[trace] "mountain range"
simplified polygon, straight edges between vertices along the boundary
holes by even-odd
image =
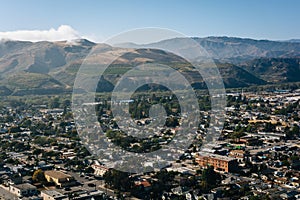
[[[137,64],[156,62],[173,65],[178,70],[187,76],[189,80],[195,88],[201,88],[206,87],[202,80],[185,60],[171,53],[159,50],[157,47],[166,47],[176,48],[183,52],[189,52],[192,47],[188,41],[190,38],[174,38],[155,43],[144,45],[142,49],[140,45],[131,43],[112,46],[105,44],[97,44],[85,39],[71,41],[45,42],[0,41],[0,95],[4,96],[11,95],[44,94],[55,94],[71,92],[75,77],[78,70],[84,60],[94,48],[101,49],[101,55],[99,58],[105,65],[105,61],[116,55],[122,55],[119,59],[114,62],[111,68],[101,80],[98,85],[99,91],[111,91],[114,86],[116,78]],[[276,84],[300,81],[300,44],[299,40],[278,41],[260,40],[226,37],[208,37],[204,38],[192,38],[206,50],[218,67],[226,88],[242,87],[246,87],[254,85]]]

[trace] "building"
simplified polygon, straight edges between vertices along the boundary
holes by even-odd
[[[67,152],[63,152],[61,157],[64,159],[72,159],[76,157],[76,153],[72,152],[74,151],[69,151]]]
[[[39,111],[42,113],[47,114],[62,115],[64,111],[64,109],[60,109],[56,108],[54,109],[43,109]]]
[[[33,196],[37,194],[38,192],[37,193],[37,188],[34,186],[28,183],[22,183],[24,184],[10,185],[9,190],[11,193],[17,195],[18,197],[22,197]]]
[[[101,177],[110,169],[102,165],[93,164],[91,167],[94,169],[94,174],[98,176],[102,176]]]
[[[60,187],[72,186],[76,184],[75,178],[70,175],[64,173],[60,171],[50,170],[49,171],[45,171],[45,177],[48,182],[54,182],[55,184],[56,185]]]
[[[261,145],[262,143],[262,139],[261,141],[259,137],[247,136],[249,135],[245,136],[244,136],[239,139],[240,144],[241,143],[244,143],[245,145],[250,146]]]
[[[240,162],[242,162],[244,158],[245,152],[246,151],[242,150],[236,149],[238,150],[231,150],[228,156],[234,158],[235,158]]]
[[[54,190],[45,190],[41,192],[41,197],[42,195],[43,200],[67,200],[68,198],[67,196],[60,193]]]
[[[238,164],[237,159],[229,157],[219,155],[215,154],[205,153],[201,152],[196,158],[196,162],[202,167],[213,166],[215,170],[219,171],[228,172],[233,172],[237,170],[238,166]]]
[[[146,180],[139,180],[141,181],[136,181],[134,182],[135,186],[136,187],[144,190],[149,191],[152,187],[150,182]]]

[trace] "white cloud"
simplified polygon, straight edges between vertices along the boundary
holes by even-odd
[[[71,26],[66,25],[62,25],[56,30],[52,28],[48,30],[22,30],[6,32],[0,32],[0,40],[11,40],[30,41],[34,42],[41,41],[59,41],[68,40],[68,41],[81,38],[81,37],[78,32],[71,27]]]

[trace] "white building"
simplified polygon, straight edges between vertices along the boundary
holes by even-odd
[[[22,183],[24,184],[10,185],[9,190],[11,193],[16,195],[20,197],[32,196],[37,194],[38,192],[37,193],[37,188],[34,186],[28,183]]]
[[[93,164],[91,167],[94,169],[94,174],[98,176],[103,176],[105,173],[106,172],[110,169],[102,165]]]
[[[43,190],[45,191],[41,191],[41,195],[43,199],[44,200],[67,200],[68,198],[67,196],[60,193],[54,190]]]

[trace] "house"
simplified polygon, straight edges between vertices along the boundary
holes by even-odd
[[[240,143],[243,143],[249,146],[261,145],[262,143],[262,142],[259,137],[247,136],[243,136],[245,137],[241,137],[239,140]]]
[[[54,185],[61,187],[72,186],[76,184],[75,178],[70,175],[64,173],[60,171],[50,170],[49,171],[45,171],[45,177],[48,182],[52,182],[56,184]]]
[[[192,169],[193,168],[178,166],[174,165],[165,169],[169,172],[170,171],[178,172],[182,174],[187,174],[194,175],[196,174],[196,170]]]
[[[201,152],[196,158],[196,162],[202,167],[213,166],[215,170],[219,171],[228,172],[233,172],[237,170],[238,166],[238,164],[237,159],[229,157],[213,154],[205,153]]]
[[[234,158],[235,158],[239,161],[241,161],[239,162],[243,161],[245,152],[246,151],[242,150],[236,149],[238,150],[231,150],[228,156]]]
[[[135,181],[134,183],[136,187],[143,188],[145,191],[149,191],[152,187],[150,182],[146,180],[142,180],[138,181]]]
[[[38,192],[37,193],[37,188],[34,186],[28,183],[22,183],[24,184],[10,185],[9,190],[11,193],[16,195],[20,197],[27,196],[33,196],[37,194]]]
[[[41,109],[40,112],[44,114],[58,115],[62,115],[64,111],[64,109],[60,109],[56,108],[54,109]]]
[[[45,190],[41,192],[41,196],[43,197],[43,200],[66,200],[68,199],[67,196],[60,193],[54,190]]]
[[[295,196],[300,193],[296,192],[298,191],[288,191],[290,192],[286,192],[280,195],[281,198],[284,199],[288,199],[286,200],[291,199],[295,199]]]
[[[110,169],[102,165],[93,164],[93,165],[90,166],[94,169],[94,174],[98,176],[102,176],[101,177]]]
[[[69,151],[67,152],[63,152],[61,157],[65,159],[72,159],[76,157],[76,153],[72,152],[74,151]]]
[[[8,130],[4,128],[0,128],[0,134],[3,134],[8,132]]]

